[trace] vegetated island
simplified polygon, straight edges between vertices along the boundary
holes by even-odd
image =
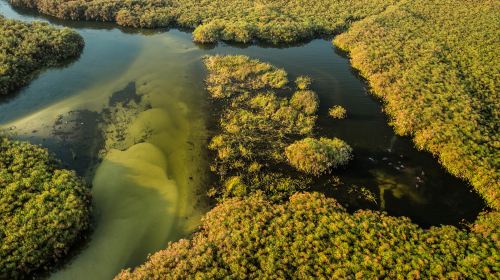
[[[263,191],[270,200],[281,200],[300,190],[306,190],[317,176],[331,172],[333,167],[347,163],[351,157],[351,148],[344,142],[339,139],[326,139],[320,142],[311,138],[308,143],[316,141],[316,145],[300,145],[295,142],[312,135],[317,116],[318,100],[316,93],[303,84],[296,87],[290,87],[287,72],[268,64],[242,56],[209,56],[204,59],[205,65],[209,72],[206,82],[209,93],[220,110],[213,115],[220,116],[219,133],[212,138],[208,146],[214,153],[214,159],[211,170],[217,174],[219,179],[218,185],[209,191],[210,195],[220,199],[237,196],[244,197],[258,190]],[[313,161],[319,157],[324,161]],[[297,172],[294,168],[299,170],[307,172]]]
[[[210,145],[216,147],[215,172],[227,171],[228,178],[222,186],[219,204],[206,215],[198,231],[192,237],[169,244],[165,250],[153,254],[146,263],[133,270],[123,270],[115,279],[210,279],[233,278],[242,279],[279,278],[283,279],[340,278],[444,278],[451,279],[474,278],[489,278],[497,273],[499,257],[497,236],[499,227],[489,227],[492,223],[479,221],[469,232],[452,226],[432,227],[426,231],[406,218],[389,217],[378,211],[360,210],[350,214],[335,200],[318,193],[300,193],[301,188],[294,185],[277,184],[285,189],[273,187],[274,179],[247,186],[245,181],[252,178],[253,166],[259,166],[258,172],[265,174],[269,168],[246,159],[276,156],[275,160],[285,161],[307,174],[316,175],[324,172],[336,164],[343,164],[349,158],[350,148],[341,140],[303,138],[286,147],[286,128],[293,128],[299,134],[309,134],[310,125],[297,125],[296,120],[306,118],[309,106],[303,106],[296,113],[278,114],[282,110],[289,112],[298,109],[288,107],[292,102],[286,98],[280,99],[273,93],[258,93],[268,87],[283,89],[287,83],[285,72],[270,65],[241,56],[216,56],[204,58],[208,70],[207,87],[213,97],[226,98],[225,103],[230,110],[221,115],[222,134],[214,137]],[[334,147],[339,147],[331,158],[321,156]],[[271,119],[281,117],[282,122],[272,128],[268,126],[276,123]],[[264,141],[274,135],[267,146],[253,145]],[[238,170],[241,175],[237,177],[231,175],[231,170]],[[231,145],[232,136],[236,137],[235,142],[244,144]],[[268,128],[275,133],[263,133]],[[284,148],[287,155],[278,154]],[[304,160],[295,161],[298,155]],[[490,217],[481,216],[479,220]]]
[[[0,95],[10,94],[28,83],[38,71],[46,67],[61,65],[69,59],[79,56],[83,49],[84,43],[83,38],[75,32],[67,28],[55,28],[46,23],[38,22],[28,23],[16,20],[6,19],[0,14]]]
[[[25,278],[35,272],[49,270],[65,257],[72,245],[83,237],[82,233],[89,229],[90,221],[90,191],[88,187],[73,171],[58,168],[59,164],[44,148],[24,142],[12,141],[3,136],[0,141],[0,279],[20,279]]]

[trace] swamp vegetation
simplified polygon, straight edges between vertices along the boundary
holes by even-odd
[[[257,190],[263,191],[271,199],[282,199],[300,190],[307,189],[314,177],[330,171],[338,165],[347,163],[351,156],[351,148],[341,140],[323,138],[319,140],[308,138],[295,142],[293,141],[312,135],[317,116],[318,100],[316,93],[308,88],[311,80],[302,76],[296,81],[297,89],[289,85],[288,76],[284,70],[245,56],[210,56],[205,58],[205,65],[208,71],[206,82],[208,91],[215,100],[221,103],[220,133],[211,139],[208,147],[215,152],[215,160],[211,168],[219,176],[221,187],[210,190],[210,195],[224,198],[234,196],[244,197]],[[287,163],[304,173],[293,172]]]
[[[171,244],[164,250],[152,255],[149,261],[132,271],[124,270],[114,279],[222,279],[226,278],[245,279],[309,279],[313,278],[336,279],[370,279],[374,278],[403,279],[430,279],[434,278],[453,279],[487,279],[496,273],[498,262],[498,251],[495,242],[474,232],[461,231],[451,226],[435,227],[425,231],[407,219],[391,217],[377,211],[361,210],[349,215],[335,200],[318,193],[301,193],[292,195],[287,202],[276,204],[269,202],[260,192],[244,198],[232,198],[220,203],[205,216],[200,230],[191,237]]]
[[[226,101],[231,111],[224,111],[221,123],[223,134],[212,138],[211,148],[217,151],[215,169],[222,178],[233,170],[241,175],[229,177],[223,184],[222,194],[225,199],[206,215],[199,230],[190,238],[169,244],[167,249],[152,255],[146,263],[133,270],[124,270],[114,279],[220,279],[224,278],[249,279],[272,278],[284,279],[341,278],[446,278],[451,279],[474,278],[488,278],[498,272],[498,228],[484,228],[481,222],[468,231],[449,226],[434,227],[424,230],[405,217],[394,218],[377,211],[359,210],[352,214],[347,212],[336,200],[317,193],[296,193],[302,189],[280,183],[277,189],[273,180],[248,183],[248,178],[255,170],[264,175],[269,168],[256,160],[262,157],[270,162],[283,160],[280,151],[290,127],[297,129],[296,135],[309,135],[312,127],[299,125],[283,126],[306,112],[309,106],[301,106],[302,112],[286,114],[286,121],[276,117],[283,108],[276,105],[276,94],[268,93],[267,98],[246,91],[287,87],[285,72],[268,64],[240,56],[212,56],[204,59],[208,70],[207,87],[212,96],[234,97]],[[304,138],[286,147],[285,154],[291,165],[307,174],[318,175],[350,159],[351,148],[339,139],[322,139]],[[238,126],[226,126],[226,117],[237,111]],[[255,144],[268,140],[270,136],[264,131],[272,124],[279,124],[269,130],[275,137],[268,146]],[[277,191],[285,191],[291,195],[289,199],[273,200]],[[248,110],[258,108],[253,114],[244,114],[243,105]],[[287,99],[281,99],[282,106],[288,105]],[[236,139],[233,145],[223,139]],[[252,143],[260,149],[251,149]],[[297,181],[300,187],[306,182]],[[264,117],[262,123],[255,120]],[[484,226],[491,226],[487,221]]]
[[[84,44],[83,39],[75,32],[67,28],[59,29],[53,27],[46,23],[37,22],[31,23],[27,23],[19,21],[6,19],[0,14],[0,95],[4,95],[9,94],[27,84],[33,77],[36,72],[46,67],[59,65],[70,59],[78,56],[82,51]]]
[[[409,278],[494,279],[499,272],[499,149],[498,56],[500,41],[493,30],[498,30],[500,7],[496,1],[377,1],[237,1],[124,1],[8,0],[14,5],[28,7],[62,19],[116,22],[123,26],[152,28],[178,26],[194,29],[193,40],[202,43],[225,41],[248,43],[262,41],[275,44],[296,42],[317,37],[338,35],[333,42],[351,55],[353,65],[367,80],[373,92],[384,101],[385,110],[398,134],[412,136],[418,148],[431,151],[452,174],[469,181],[486,200],[492,209],[479,215],[474,223],[459,229],[453,226],[436,226],[425,230],[404,217],[391,217],[382,212],[366,210],[347,211],[340,200],[313,192],[302,193],[316,185],[348,188],[351,196],[385,205],[384,191],[403,196],[398,182],[374,171],[380,181],[380,200],[365,187],[341,183],[332,169],[352,160],[353,149],[341,139],[318,137],[314,128],[318,119],[319,100],[311,77],[297,76],[293,84],[284,69],[244,56],[205,56],[203,62],[208,71],[206,86],[217,112],[217,131],[207,144],[213,158],[211,168],[218,178],[208,193],[219,202],[204,218],[200,227],[190,237],[168,244],[166,249],[154,254],[140,267],[120,272],[116,279],[255,278]],[[129,249],[147,254],[140,244],[146,239],[154,240],[153,249],[169,240],[175,227],[183,228],[176,240],[192,231],[194,223],[179,222],[178,199],[178,181],[186,188],[190,171],[180,164],[193,153],[175,154],[177,148],[191,144],[190,132],[204,126],[178,117],[188,113],[185,104],[166,98],[160,92],[169,86],[156,76],[137,85],[144,93],[141,101],[115,104],[104,111],[103,133],[107,136],[101,154],[102,161],[93,180],[102,225],[88,251],[75,261],[76,269],[57,278],[80,274],[102,256],[99,250],[110,243],[108,237],[122,231],[129,233],[109,249],[117,263],[116,267],[128,266],[131,252],[119,253]],[[0,277],[19,278],[38,269],[46,269],[65,256],[69,248],[89,226],[89,198],[87,186],[72,171],[60,170],[56,162],[43,148],[2,138],[0,169],[2,219]],[[38,69],[60,63],[79,54],[83,46],[82,37],[67,29],[56,29],[41,23],[22,23],[1,18],[2,40],[0,93],[9,93],[26,84]],[[126,224],[116,223],[130,205],[114,195],[121,192],[126,199],[141,197],[135,192],[142,188],[144,201],[135,214],[129,208]],[[135,223],[152,230],[162,216],[161,233],[132,231]],[[346,118],[346,109],[338,104],[325,114],[340,119]],[[38,30],[25,35],[15,33],[29,29]],[[173,181],[165,175],[173,170]],[[101,274],[109,276],[114,267]],[[421,199],[415,190],[414,201]],[[138,212],[149,205],[148,212]]]
[[[390,4],[394,4],[397,0],[370,0],[352,1],[336,0],[332,1],[318,0],[305,0],[253,1],[231,0],[215,1],[205,0],[201,1],[193,0],[144,0],[140,1],[122,0],[101,1],[97,0],[9,0],[13,5],[34,8],[43,13],[63,19],[74,20],[106,21],[115,22],[122,26],[153,28],[176,26],[194,29],[193,36],[194,40],[203,43],[211,43],[224,40],[248,43],[256,39],[263,41],[275,43],[290,43],[319,36],[336,34],[346,29],[351,22],[381,12]]]
[[[24,142],[11,141],[4,137],[0,139],[0,216],[0,279],[13,279],[22,278],[38,270],[44,270],[65,258],[72,245],[82,237],[82,233],[89,229],[90,221],[90,189],[73,171],[59,168],[59,163],[44,148]]]
[[[105,21],[112,21],[125,26],[142,27],[164,27],[176,25],[194,29],[193,40],[205,43],[221,40],[240,42],[251,42],[253,38],[274,43],[289,43],[325,35],[335,35],[345,32],[335,39],[334,43],[351,54],[353,64],[369,82],[375,94],[384,100],[386,113],[391,117],[391,123],[399,134],[412,136],[418,148],[428,150],[439,157],[441,163],[454,175],[469,181],[494,209],[500,207],[499,190],[499,116],[498,89],[500,41],[495,31],[499,29],[500,6],[497,1],[483,0],[474,3],[455,0],[437,1],[411,0],[391,1],[370,0],[358,1],[274,1],[270,2],[229,0],[220,1],[120,1],[9,0],[13,5],[32,8],[44,13],[63,19]]]
[[[500,29],[500,3],[496,1],[484,1],[474,2],[450,0],[444,1],[403,1],[381,13],[356,23],[345,33],[335,38],[334,43],[341,48],[349,51],[353,64],[369,82],[375,94],[384,100],[386,113],[391,117],[391,123],[399,134],[412,135],[417,147],[428,150],[439,157],[440,162],[454,175],[468,180],[493,208],[498,209],[500,205],[500,107],[499,87],[500,83],[500,40],[496,31]]]

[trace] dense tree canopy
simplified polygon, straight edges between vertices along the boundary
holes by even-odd
[[[404,0],[380,14],[365,19],[355,24],[346,32],[335,39],[337,45],[350,52],[353,65],[367,78],[375,93],[386,101],[385,110],[389,115],[398,134],[413,135],[417,146],[438,155],[441,162],[452,174],[469,180],[494,208],[500,209],[500,97],[498,88],[500,84],[500,38],[497,33],[500,28],[500,2],[487,0],[475,1],[445,0]]]
[[[191,238],[170,244],[167,249],[153,254],[146,263],[131,271],[122,271],[116,279],[238,279],[482,279],[493,278],[498,275],[499,249],[494,243],[478,234],[461,231],[451,226],[435,227],[428,230],[423,230],[406,218],[393,218],[378,212],[362,210],[352,214],[347,213],[335,200],[316,193],[294,194],[287,203],[272,204],[258,193],[249,197],[229,199],[217,206],[206,215],[198,232]]]
[[[0,15],[0,95],[4,94],[8,94],[25,85],[32,79],[34,73],[45,67],[54,66],[79,55],[83,48],[83,39],[77,33],[66,28],[62,29],[55,28],[45,23],[37,22],[29,23],[13,20],[9,20]]]
[[[254,39],[277,43],[291,42],[322,35],[329,35],[338,33],[348,27],[351,22],[382,11],[397,0],[359,0],[355,1],[335,0],[276,0],[272,1],[250,0],[221,0],[217,1],[207,0],[109,0],[105,1],[99,0],[8,0],[13,4],[37,9],[42,12],[59,18],[77,20],[112,21],[125,26],[153,28],[179,25],[183,27],[196,28],[193,36],[195,40],[204,43],[225,40],[241,42],[248,42]]]
[[[28,143],[11,141],[5,138],[0,138],[0,279],[13,279],[25,276],[34,271],[47,268],[65,256],[71,246],[89,226],[90,206],[90,197],[88,188],[79,177],[72,171],[57,168],[57,162],[48,154],[47,150]]]

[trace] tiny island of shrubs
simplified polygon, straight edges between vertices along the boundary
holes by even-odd
[[[82,238],[82,233],[89,229],[90,219],[90,191],[83,181],[72,171],[58,168],[58,163],[45,149],[25,142],[16,142],[3,137],[0,140],[0,279],[15,279],[24,278],[34,272],[48,269],[64,258],[73,244]]]
[[[84,43],[83,38],[75,32],[67,28],[59,29],[53,27],[46,23],[39,22],[27,23],[21,21],[6,19],[0,14],[0,95],[10,94],[21,87],[26,85],[33,77],[35,73],[43,68],[58,65],[70,59],[78,56],[83,49]]]
[[[336,138],[332,139],[324,138],[317,139],[311,138],[307,138],[297,141],[285,148],[285,154],[288,161],[292,166],[301,171],[309,174],[320,175],[331,170],[331,169],[345,164],[352,158],[352,148],[343,141]]]
[[[336,106],[332,106],[329,110],[329,114],[332,118],[337,119],[345,119],[347,116],[347,110],[343,107],[339,105],[334,105]]]

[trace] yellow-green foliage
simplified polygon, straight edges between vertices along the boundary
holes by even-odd
[[[38,22],[30,23],[26,23],[14,20],[8,20],[0,15],[0,95],[4,94],[8,94],[25,85],[30,81],[35,73],[42,68],[59,64],[68,59],[78,56],[83,48],[83,39],[76,33],[66,28],[62,29],[55,28],[45,23]]]
[[[406,218],[396,218],[377,212],[362,210],[349,215],[335,200],[316,193],[293,195],[287,203],[271,204],[262,195],[256,194],[244,199],[238,198],[229,199],[217,206],[207,214],[199,231],[189,239],[172,243],[164,250],[153,254],[146,263],[131,271],[123,271],[115,278],[120,280],[171,279],[481,279],[494,278],[498,274],[499,252],[494,243],[477,234],[462,231],[450,226],[439,227],[423,230]]]
[[[286,72],[271,65],[243,56],[211,56],[204,59],[209,74],[206,79],[208,92],[216,99],[224,98],[220,122],[221,133],[212,138],[209,147],[215,154],[215,159],[212,170],[218,174],[222,187],[217,197],[245,196],[256,190],[264,190],[271,199],[280,199],[306,187],[309,181],[305,176],[299,175],[279,166],[287,161],[283,155],[284,148],[291,143],[295,137],[311,134],[315,123],[318,100],[316,93],[310,90],[298,90],[291,97],[281,97],[272,90],[277,89],[284,91],[294,91],[287,87],[288,81]]]
[[[316,113],[319,107],[317,94],[313,91],[309,90],[297,90],[293,95],[290,101],[290,105],[297,109],[297,110],[301,110],[307,114],[311,115]]]
[[[336,0],[276,0],[272,1],[250,0],[200,0],[98,0],[9,0],[12,4],[36,9],[42,12],[59,18],[77,20],[114,21],[121,25],[136,27],[166,27],[174,24],[190,28],[196,28],[194,35],[195,40],[203,43],[214,42],[220,39],[241,42],[248,42],[255,39],[276,43],[293,42],[317,36],[335,34],[347,28],[351,22],[382,11],[397,0],[358,0],[354,1]]]
[[[89,226],[90,204],[90,196],[89,191],[80,178],[72,171],[57,168],[54,159],[50,157],[46,149],[23,142],[14,142],[2,137],[0,141],[0,279],[11,279],[22,278],[33,271],[46,269],[64,257],[72,245]]]
[[[300,76],[296,78],[295,82],[298,89],[303,90],[309,89],[310,86],[312,82],[312,80],[310,77],[306,76]]]
[[[352,148],[343,141],[336,138],[332,139],[324,138],[317,139],[311,138],[306,138],[289,145],[285,150],[285,154],[289,164],[296,168],[298,170],[317,176],[331,171],[331,169],[347,163],[351,158]]]
[[[335,105],[329,109],[329,114],[332,118],[337,119],[342,119],[346,118],[347,114],[347,112],[345,108],[339,105]]]
[[[335,44],[350,52],[353,64],[369,82],[374,92],[385,100],[385,109],[398,133],[413,136],[418,147],[428,150],[439,157],[440,161],[452,174],[469,180],[494,208],[500,209],[500,140],[499,136],[500,112],[500,98],[498,88],[500,84],[500,38],[497,33],[500,28],[500,5],[499,1],[423,0],[406,0],[380,14],[363,20],[353,25],[348,31],[335,39]]]
[[[226,98],[236,94],[252,91],[270,89],[278,89],[282,88],[288,83],[287,74],[283,69],[279,69],[269,64],[261,62],[257,60],[253,60],[246,56],[238,55],[240,56],[209,56],[205,57],[204,62],[209,74],[206,80],[207,89],[214,98]]]

